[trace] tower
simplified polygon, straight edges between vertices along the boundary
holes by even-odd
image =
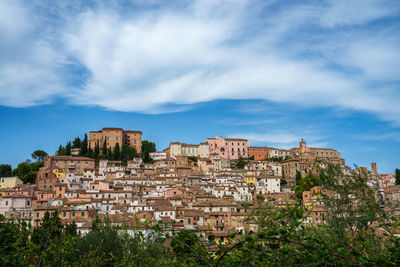
[[[372,162],[371,165],[371,170],[373,174],[377,174],[377,166],[375,162]]]

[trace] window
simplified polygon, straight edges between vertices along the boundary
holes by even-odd
[[[188,219],[188,224],[192,223],[191,222],[191,219],[189,217]]]
[[[63,217],[66,217],[66,212],[64,210],[63,215]]]
[[[72,214],[73,217],[75,217],[75,211],[73,211]]]
[[[6,207],[8,205],[8,201],[6,201]]]
[[[81,216],[84,217],[84,212],[81,212]]]
[[[37,218],[39,218],[39,212],[37,212]]]

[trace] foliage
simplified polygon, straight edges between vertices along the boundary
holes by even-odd
[[[156,152],[156,144],[147,140],[143,140],[142,143],[141,149],[142,149],[141,157],[142,157],[144,163],[152,163],[153,161],[150,157],[149,153],[154,152]]]
[[[280,157],[275,157],[267,158],[266,160],[274,162],[282,162],[290,159],[292,157],[288,156],[282,156]]]
[[[121,155],[120,154],[120,148],[119,143],[116,143],[114,147],[113,154],[113,159],[115,160],[119,160]]]
[[[72,148],[81,148],[81,141],[79,137],[76,137],[72,143]]]
[[[124,164],[128,163],[126,162],[134,158],[139,157],[139,155],[136,150],[137,149],[128,145],[123,145],[122,147],[120,161],[121,159]]]
[[[302,199],[302,195],[303,191],[309,191],[312,187],[321,185],[320,184],[320,182],[319,178],[311,173],[309,173],[309,174],[297,181],[296,182],[297,186],[295,190],[296,196],[299,198],[297,199]]]
[[[17,168],[13,169],[13,174],[23,181],[23,183],[35,183],[37,173],[39,169],[39,168],[43,166],[43,163],[39,161],[33,163],[28,161],[26,161],[18,164]]]
[[[238,159],[234,160],[232,160],[232,163],[234,167],[239,169],[243,169],[245,165],[247,165],[250,161],[250,159],[248,158],[239,157]]]
[[[85,134],[84,139],[81,143],[80,155],[85,156],[87,155],[88,151],[88,137],[86,133]]]
[[[134,234],[129,236],[125,228],[114,226],[106,219],[103,223],[97,217],[88,233],[84,235],[77,233],[75,224],[62,225],[57,214],[46,214],[42,224],[29,231],[26,225],[20,222],[6,220],[0,215],[0,266],[166,266],[313,266],[400,266],[400,239],[392,234],[392,230],[399,227],[397,218],[388,216],[376,195],[375,189],[368,186],[365,177],[355,175],[349,176],[343,175],[337,166],[329,165],[320,177],[321,189],[318,202],[324,203],[323,223],[317,224],[311,219],[316,210],[313,205],[305,206],[297,201],[278,206],[263,197],[257,197],[254,203],[247,205],[248,214],[243,222],[244,230],[230,233],[225,243],[207,243],[203,237],[207,238],[207,233],[199,230],[183,230],[169,234],[160,224],[153,226],[140,224],[138,228],[130,228]],[[301,179],[302,183],[315,178],[308,175]]]
[[[0,167],[0,177],[7,177],[12,176],[12,169],[11,165],[7,164],[1,164]]]
[[[48,155],[45,151],[41,150],[35,150],[31,155],[34,160],[38,161],[43,163],[44,161],[44,157]]]
[[[108,140],[104,139],[102,150],[103,159],[104,158],[108,157],[107,156],[107,151],[108,153],[107,146],[107,141]]]
[[[396,177],[395,183],[396,185],[400,185],[400,169],[396,169],[395,172],[395,179]]]
[[[192,161],[194,162],[198,162],[198,157],[194,156],[188,156],[187,158]]]

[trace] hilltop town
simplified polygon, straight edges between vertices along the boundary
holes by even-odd
[[[37,173],[35,184],[25,184],[17,177],[0,177],[0,213],[9,219],[17,219],[25,221],[33,226],[40,225],[46,212],[59,211],[59,217],[64,224],[74,222],[81,233],[88,232],[96,218],[107,218],[114,223],[132,225],[138,222],[146,222],[153,225],[160,221],[173,230],[187,229],[207,231],[207,239],[224,241],[230,233],[256,227],[250,222],[244,222],[245,217],[257,199],[269,200],[273,205],[278,206],[297,201],[300,197],[303,203],[314,210],[307,216],[307,224],[323,224],[326,209],[317,196],[323,188],[317,185],[296,194],[295,187],[302,178],[312,175],[318,177],[321,171],[329,164],[335,165],[346,175],[358,174],[366,176],[368,185],[376,190],[382,197],[382,203],[392,203],[390,213],[399,216],[400,185],[395,185],[396,175],[379,173],[376,163],[371,163],[370,171],[365,167],[351,168],[347,166],[339,151],[328,148],[317,148],[309,147],[305,140],[301,140],[298,147],[287,149],[251,146],[250,141],[242,138],[225,138],[218,135],[199,144],[189,144],[178,142],[171,142],[168,148],[161,151],[148,151],[150,161],[138,156],[125,160],[115,160],[105,157],[105,153],[116,153],[116,146],[127,146],[133,148],[138,155],[142,154],[142,131],[127,131],[120,128],[104,128],[99,131],[89,131],[88,148],[97,148],[98,157],[81,156],[80,148],[74,148],[66,155],[44,156],[43,165]]]

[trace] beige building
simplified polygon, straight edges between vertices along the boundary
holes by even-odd
[[[89,144],[92,149],[96,146],[96,143],[98,143],[100,148],[100,153],[102,153],[102,147],[104,143],[105,139],[107,143],[107,148],[113,149],[117,143],[122,147],[123,144],[128,145],[132,147],[135,147],[137,152],[141,154],[141,142],[142,132],[140,131],[123,130],[122,128],[108,128],[106,127],[99,131],[89,131]]]
[[[19,178],[15,176],[16,177],[1,177],[0,180],[0,188],[12,188],[17,186],[18,185],[23,184],[23,183]]]
[[[169,151],[171,157],[184,156],[192,156],[202,158],[208,158],[209,156],[209,147],[207,143],[201,143],[197,145],[181,143],[177,142],[174,142],[170,144]]]
[[[315,148],[307,147],[306,142],[302,140],[298,148],[293,148],[290,150],[293,157],[287,160],[282,163],[282,175],[287,181],[289,186],[295,185],[297,171],[300,172],[302,177],[306,176],[307,174],[312,173],[315,175],[319,175],[319,171],[316,165],[317,163],[319,167],[325,168],[327,163],[331,163],[344,167],[346,162],[341,157],[341,153],[333,149],[325,148]]]

